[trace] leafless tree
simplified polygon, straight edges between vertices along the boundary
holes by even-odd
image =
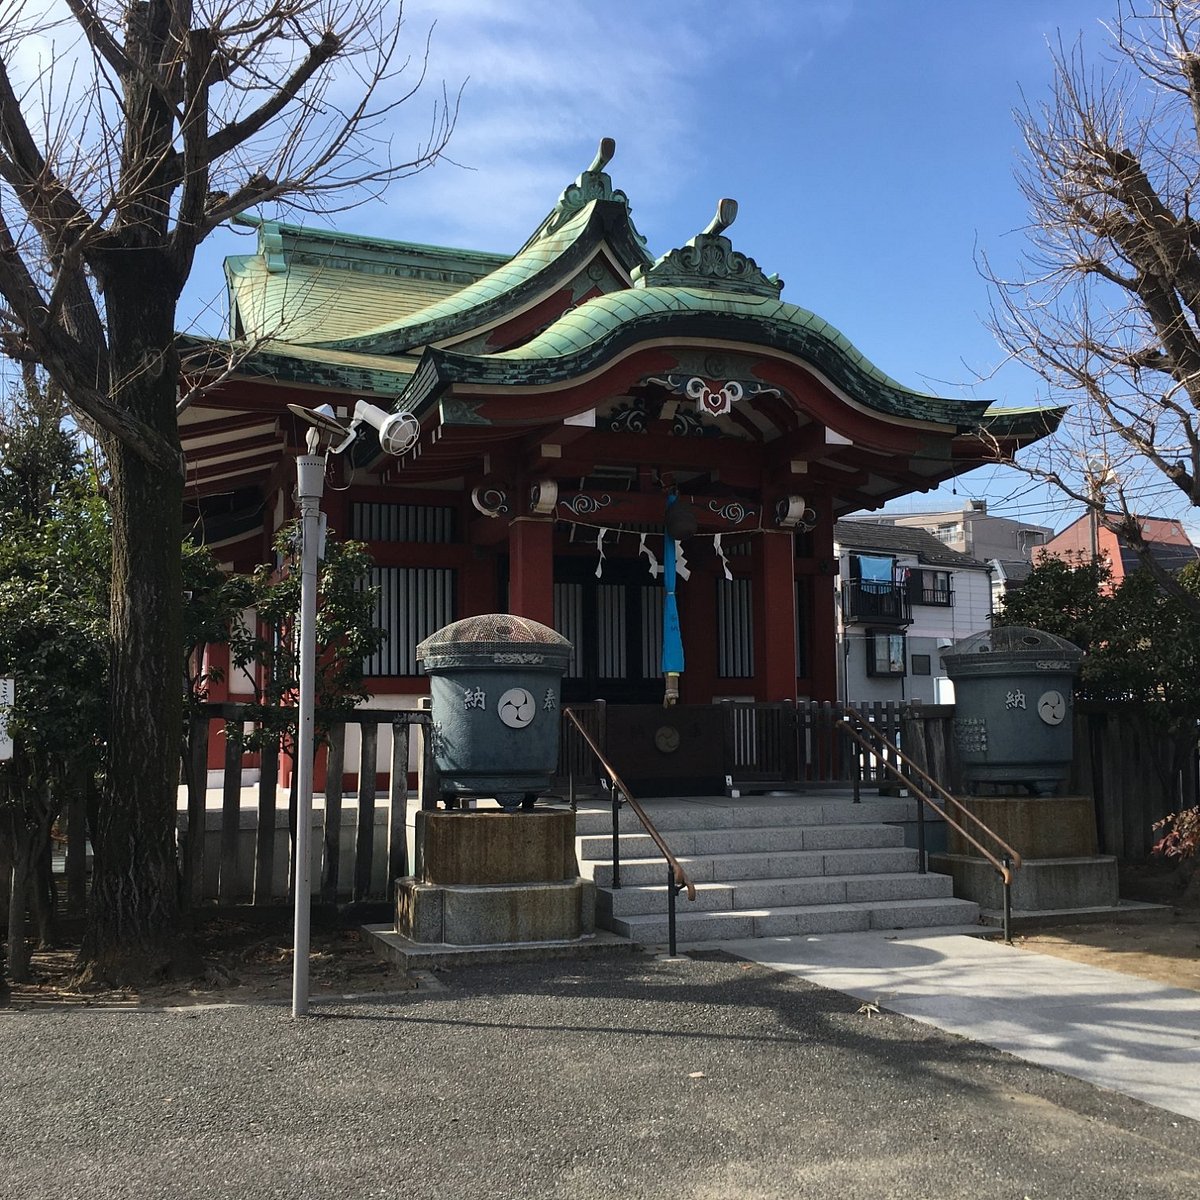
[[[992,328],[1011,355],[1034,368],[1073,409],[1058,439],[1025,467],[1055,484],[1135,549],[1164,586],[1193,604],[1151,554],[1138,517],[1200,503],[1200,226],[1190,210],[1200,188],[1200,5],[1194,0],[1120,0],[1107,60],[1094,67],[1077,44],[1054,49],[1054,81],[1049,99],[1017,114],[1025,145],[1018,179],[1029,207],[1028,250],[1020,279],[1002,279],[984,263],[994,287]]]
[[[184,476],[176,420],[179,362],[175,342],[177,305],[202,239],[239,210],[270,202],[323,210],[347,207],[437,160],[452,129],[455,105],[439,94],[423,137],[408,154],[394,155],[388,133],[398,106],[411,99],[423,80],[424,45],[412,65],[402,55],[401,11],[387,0],[7,0],[0,13],[0,349],[18,361],[40,363],[69,397],[76,418],[100,441],[110,468],[113,539],[111,735],[105,796],[96,832],[94,892],[81,963],[84,975],[122,984],[169,970],[178,955],[174,830],[181,719],[178,655],[181,634],[180,519]]]

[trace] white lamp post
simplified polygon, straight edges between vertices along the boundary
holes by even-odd
[[[320,527],[325,465],[325,455],[308,454],[297,457],[297,493],[301,522],[301,594],[299,628],[300,658],[299,673],[298,722],[296,738],[297,802],[294,881],[295,893],[293,984],[293,1017],[304,1016],[308,1010],[311,894],[311,819],[313,790],[316,628]],[[317,440],[310,432],[309,441]]]
[[[378,429],[382,448],[396,457],[414,447],[421,427],[409,413],[388,414],[364,401],[359,401],[349,431],[338,420],[328,404],[312,410],[289,404],[290,412],[311,426],[306,435],[307,454],[297,456],[297,498],[301,521],[301,598],[299,620],[299,687],[296,744],[297,798],[294,882],[294,943],[292,1017],[301,1017],[308,1013],[311,910],[311,839],[314,755],[316,644],[316,621],[319,561],[321,556],[322,516],[320,509],[327,455],[342,453],[355,438],[358,426],[365,422]],[[327,443],[325,453],[317,454],[323,440]]]

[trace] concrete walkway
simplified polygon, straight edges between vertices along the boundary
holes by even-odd
[[[974,937],[919,930],[727,941],[713,947],[975,1041],[1181,1115],[1200,1121],[1200,994]]]
[[[670,961],[637,954],[445,969],[399,996],[319,1001],[306,1020],[294,1021],[286,1007],[264,1005],[178,1009],[38,1009],[0,1013],[0,1196],[14,1200],[758,1200],[1178,1200],[1200,1194],[1200,1124],[901,1016],[868,1017],[845,995],[719,952]]]

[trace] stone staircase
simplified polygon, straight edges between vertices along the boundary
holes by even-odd
[[[677,937],[680,944],[731,939],[941,926],[973,926],[979,922],[979,906],[953,897],[950,876],[918,873],[917,850],[906,847],[904,825],[914,820],[914,800],[865,797],[860,805],[837,793],[767,798],[708,798],[642,801],[651,819],[697,888],[694,903],[681,892],[677,901]],[[665,861],[629,806],[622,808],[620,826],[621,888],[612,889],[611,808],[607,803],[580,803],[577,815],[577,850],[581,873],[594,879],[597,889],[597,923],[644,945],[668,941]]]

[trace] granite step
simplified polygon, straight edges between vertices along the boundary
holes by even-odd
[[[681,896],[681,911],[694,912],[732,911],[796,906],[946,898],[952,896],[952,880],[945,875],[906,873],[900,874],[885,873],[825,877],[758,879],[737,883],[703,883],[696,886],[696,901],[687,901]],[[623,886],[619,889],[604,888],[598,896],[601,911],[607,916],[621,917],[648,914],[660,914],[665,911],[665,872],[661,872],[657,885]]]
[[[855,824],[910,821],[915,819],[915,802],[910,799],[865,799],[857,805],[851,799],[823,798],[799,798],[793,802],[757,805],[736,801],[697,801],[679,805],[650,802],[645,805],[653,824],[665,835],[681,830],[750,828],[761,826]],[[611,835],[612,823],[611,805],[579,806],[576,815],[576,835]],[[625,804],[618,815],[620,832],[639,833],[644,830],[635,811]]]
[[[827,876],[916,873],[918,865],[917,850],[899,846],[859,849],[805,850],[678,857],[692,883],[727,882],[759,879],[804,878]],[[623,886],[661,885],[667,871],[664,859],[655,852],[654,858],[621,859],[621,881]],[[608,888],[612,882],[612,861],[580,860],[580,870],[594,879],[597,887]]]
[[[850,849],[868,849],[903,846],[905,833],[900,826],[885,824],[857,824],[853,825],[809,825],[761,826],[744,828],[679,830],[663,836],[674,855],[681,859],[688,856],[723,855],[786,851]],[[621,860],[655,856],[659,852],[650,834],[629,833],[618,835]],[[610,834],[576,837],[580,861],[611,859],[612,839]]]
[[[677,941],[678,945],[756,937],[773,937],[899,929],[951,925],[977,925],[979,908],[971,902],[950,898],[916,899],[905,901],[805,905],[717,912],[688,912],[686,899],[679,899],[677,911]],[[669,942],[665,894],[660,912],[609,918],[605,926],[642,945],[661,945]]]
[[[768,802],[716,797],[692,801],[656,801],[646,806],[653,822],[697,889],[695,902],[677,897],[677,939],[680,944],[745,938],[978,924],[980,911],[975,903],[955,899],[950,875],[918,873],[918,851],[905,845],[904,824],[915,818],[914,800],[865,798],[857,805],[849,795],[775,798]],[[612,889],[612,813],[609,805],[594,805],[578,809],[576,845],[581,871],[597,883],[597,923],[638,943],[660,945],[668,941],[666,863],[630,806],[619,812],[622,888]]]

